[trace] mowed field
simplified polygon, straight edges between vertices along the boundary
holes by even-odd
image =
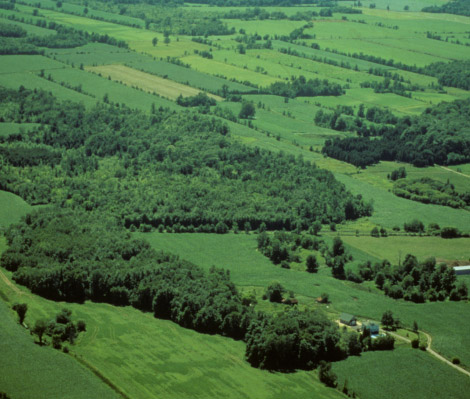
[[[33,344],[33,338],[14,323],[14,313],[6,308],[18,300],[28,304],[26,323],[31,324],[38,318],[50,319],[64,307],[71,309],[74,320],[82,319],[86,322],[87,330],[70,349],[73,355],[79,358],[80,362],[96,370],[128,397],[135,399],[146,399],[150,397],[160,397],[168,399],[193,398],[271,398],[281,396],[290,399],[320,397],[326,399],[345,398],[337,391],[326,387],[318,381],[317,373],[301,371],[292,374],[272,373],[253,368],[244,360],[245,343],[218,336],[203,335],[181,327],[169,321],[155,319],[152,314],[144,313],[130,307],[117,307],[104,304],[86,303],[81,305],[58,303],[35,296],[20,287],[8,285],[0,278],[0,294],[9,301],[8,305],[0,300],[0,315],[5,322],[0,330],[2,354],[0,358],[0,369],[9,371],[0,373],[0,387],[14,397],[28,398],[114,398],[113,392],[94,378],[85,379],[82,374],[94,376],[71,358],[49,347],[40,347]],[[17,351],[25,354],[18,358]],[[22,384],[25,379],[29,385]]]
[[[184,97],[194,96],[200,93],[201,91],[186,85],[182,84],[131,68],[121,65],[103,65],[105,66],[88,67],[86,70],[109,77],[113,80],[121,82],[125,85],[138,88],[151,93],[156,93],[164,97],[174,100],[176,100],[180,95]],[[219,96],[209,93],[208,96],[218,101],[224,100]]]
[[[33,207],[31,206],[18,196],[12,193],[0,190],[0,232],[11,224],[19,221],[21,217],[32,211]]]

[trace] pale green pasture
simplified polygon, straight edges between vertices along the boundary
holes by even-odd
[[[149,93],[129,87],[124,84],[109,80],[105,77],[101,77],[90,72],[74,68],[69,68],[65,69],[49,71],[54,79],[59,82],[66,82],[74,86],[81,85],[84,92],[89,93],[96,97],[96,100],[102,100],[106,93],[110,101],[118,103],[126,103],[129,107],[136,108],[146,111],[150,111],[152,105],[167,107],[174,109],[179,107],[173,102]]]
[[[374,93],[373,89],[367,88],[362,88],[356,89],[352,89],[346,90],[346,94],[338,97],[324,96],[315,97],[314,101],[319,103],[323,106],[334,107],[337,105],[345,105],[357,107],[361,104],[364,104],[366,108],[377,106],[389,109],[398,114],[418,114],[428,107],[428,104],[424,102],[390,93]]]
[[[470,221],[470,212],[464,210],[430,204],[425,204],[398,197],[382,188],[356,178],[355,175],[347,176],[339,173],[335,173],[336,178],[345,184],[347,188],[356,194],[361,194],[365,200],[373,200],[374,211],[369,220],[378,225],[382,225],[388,229],[398,225],[402,227],[405,222],[409,222],[414,219],[421,220],[426,226],[430,223],[438,223],[441,227],[448,226],[456,227],[463,231],[469,231]]]
[[[292,76],[298,76],[302,75],[307,79],[326,79],[328,75],[325,74],[324,70],[322,75],[317,71],[312,71],[304,69],[300,69],[298,65],[294,66],[293,62],[296,58],[288,56],[284,57],[284,63],[281,59],[277,60],[276,57],[266,58],[262,57],[258,58],[259,50],[249,50],[245,56],[231,51],[223,50],[221,51],[214,52],[214,58],[215,60],[239,67],[264,74],[264,72],[271,77],[287,80]],[[335,83],[345,83],[336,76],[328,79]],[[273,54],[277,55],[277,53],[270,52]]]
[[[468,164],[464,164],[448,166],[448,168],[454,170],[455,172],[462,173],[470,177],[470,163],[466,163]]]
[[[425,49],[421,49],[421,51],[414,51],[405,49],[407,43],[398,44],[402,47],[395,46],[387,44],[387,39],[384,39],[383,43],[379,43],[372,39],[359,39],[337,38],[335,39],[330,39],[316,40],[320,45],[322,49],[328,48],[331,50],[337,50],[344,53],[352,53],[371,55],[389,60],[390,59],[408,65],[424,66],[434,62],[442,61],[446,61],[447,58],[426,54]]]
[[[372,68],[376,68],[390,70],[396,69],[388,66],[382,65],[359,59],[349,57],[345,55],[334,53],[328,51],[313,49],[313,48],[297,44],[283,42],[274,40],[272,43],[275,50],[282,49],[282,48],[295,50],[300,54],[309,57],[320,57],[323,61],[323,59],[335,61],[339,64],[342,62],[346,64],[349,63],[353,67],[357,66],[358,70],[362,71],[366,71]]]
[[[450,262],[454,260],[470,262],[470,238],[449,239],[445,239],[438,237],[427,237],[393,236],[377,238],[368,236],[354,237],[356,236],[343,236],[342,238],[347,244],[360,250],[375,258],[383,259],[387,259],[394,264],[398,264],[400,260],[403,261],[406,254],[411,253],[418,257],[421,260],[431,257],[435,257],[439,261],[445,261]]]
[[[303,58],[277,52],[266,50],[255,50],[249,52],[250,55],[255,54],[263,60],[280,63],[282,65],[289,65],[293,68],[298,70],[294,76],[301,74],[307,77],[306,72],[314,73],[316,78],[321,79],[327,79],[331,82],[343,84],[347,82],[351,82],[351,85],[359,87],[359,83],[367,81],[382,81],[383,78],[372,75],[362,72],[331,65]]]
[[[261,86],[267,86],[280,80],[279,79],[271,76],[256,72],[236,66],[230,65],[220,61],[206,59],[195,55],[184,57],[181,60],[191,65],[192,68],[198,71],[227,79],[235,79],[238,81],[242,82],[246,81],[257,84]]]
[[[289,35],[292,31],[305,25],[306,21],[291,21],[285,20],[279,21],[273,20],[251,21],[247,21],[232,19],[228,20],[223,20],[227,25],[230,28],[234,27],[238,33],[240,29],[244,29],[248,34],[254,34],[256,33],[262,36],[267,34],[273,37],[276,35],[282,36],[283,35]]]

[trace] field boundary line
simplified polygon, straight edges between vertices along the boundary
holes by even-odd
[[[461,172],[456,171],[452,169],[442,166],[440,166],[441,168],[450,172],[452,172],[456,174],[461,175],[465,177],[470,178],[470,175],[465,174]]]

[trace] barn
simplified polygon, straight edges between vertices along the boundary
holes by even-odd
[[[470,273],[470,265],[465,265],[467,266],[454,266],[453,268],[455,272],[456,275],[469,275]]]
[[[340,316],[340,322],[343,324],[350,326],[356,326],[357,322],[356,318],[353,315],[345,313],[342,313]]]

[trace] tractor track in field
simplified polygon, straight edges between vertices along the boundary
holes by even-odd
[[[0,279],[13,291],[17,294],[20,295],[25,295],[30,297],[31,295],[28,293],[22,291],[12,283],[4,273],[1,269],[0,272]]]

